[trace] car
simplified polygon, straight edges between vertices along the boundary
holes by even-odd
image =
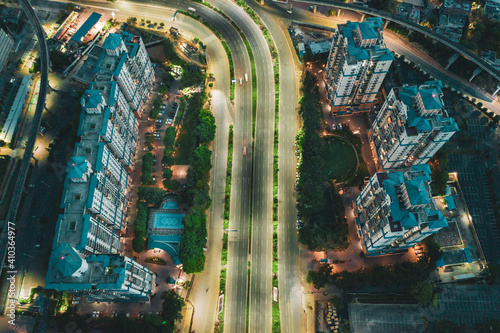
[[[79,301],[73,300],[72,303],[74,305],[78,305],[79,303]]]
[[[126,317],[129,317],[130,315],[130,313],[126,313]]]
[[[239,78],[240,86],[242,83],[242,78]]]
[[[36,240],[36,242],[35,247],[39,248],[41,246],[41,242],[43,239],[43,237],[42,236],[38,236]]]
[[[246,156],[247,154],[247,148],[248,147],[244,146],[243,151],[243,156]]]
[[[29,188],[33,188],[36,186],[33,184],[29,184],[28,186]]]
[[[156,172],[157,171],[156,168],[152,168],[152,172]]]
[[[146,132],[145,135],[148,135],[152,133],[153,132]]]

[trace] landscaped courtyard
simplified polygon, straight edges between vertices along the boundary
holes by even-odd
[[[327,137],[325,140],[323,157],[325,162],[325,175],[329,180],[334,179],[337,181],[345,180],[356,171],[357,165],[357,160],[356,153],[352,146],[344,140],[337,137]]]

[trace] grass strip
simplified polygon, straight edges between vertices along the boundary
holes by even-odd
[[[233,146],[233,138],[234,136],[233,125],[230,125],[229,129],[228,142],[228,153],[226,175],[225,197],[224,201],[223,220],[223,225],[224,229],[227,229],[229,225],[230,205],[231,182],[232,168]],[[226,275],[227,254],[228,248],[228,234],[224,232],[222,249],[221,256],[221,263],[222,267],[220,277],[220,284],[219,295],[223,294],[225,293]],[[224,315],[225,297],[223,303],[223,310],[218,316],[217,321],[215,324],[214,333],[222,333],[224,326]]]

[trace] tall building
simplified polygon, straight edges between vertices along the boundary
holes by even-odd
[[[90,301],[111,301],[115,302],[126,301],[147,301],[155,286],[156,275],[147,268],[124,256],[116,254],[104,255],[104,254],[85,257],[67,243],[62,243],[53,250],[49,262],[45,288],[71,292],[86,297]]]
[[[432,197],[430,186],[431,180],[430,176],[431,172],[429,165],[420,165],[411,167],[408,171],[386,171],[376,173],[367,183],[355,202],[355,219],[360,237],[365,251],[367,255],[380,255],[397,252],[411,247],[442,228],[448,226],[446,218],[442,215]]]
[[[449,117],[444,107],[441,81],[428,81],[420,86],[405,86],[392,89],[378,114],[369,131],[370,144],[378,167],[383,169],[402,168],[414,165],[425,164],[459,129],[454,119]]]
[[[14,42],[13,38],[3,29],[0,26],[0,72],[2,71],[5,65],[9,55],[13,48]]]
[[[98,301],[146,300],[154,280],[150,271],[132,260],[119,255],[123,251],[120,236],[125,233],[130,195],[131,183],[130,174],[133,170],[138,139],[138,117],[148,97],[154,80],[154,74],[151,63],[141,39],[122,31],[122,34],[110,34],[102,47],[94,48],[89,55],[89,59],[74,77],[80,82],[90,84],[81,99],[82,107],[78,132],[80,139],[68,164],[61,205],[64,211],[59,217],[53,244],[53,252],[46,280],[46,288],[77,292]],[[65,251],[69,255],[60,255]]]
[[[115,81],[124,99],[128,103],[130,107],[139,117],[141,116],[155,78],[154,70],[143,42],[141,38],[123,31],[120,34],[110,33],[104,42],[103,46],[95,46],[89,53],[89,57],[84,65],[74,74],[74,79],[84,84],[108,82]]]
[[[394,58],[393,54],[386,48],[383,38],[383,23],[381,17],[369,18],[364,22],[353,22],[349,21],[345,24],[339,25],[333,40],[325,72],[328,95],[332,108],[332,115],[345,115],[369,112],[376,98],[377,94]]]

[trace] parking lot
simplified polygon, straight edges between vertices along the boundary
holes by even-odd
[[[449,320],[458,324],[472,324],[486,322],[492,319],[500,319],[500,290],[498,286],[476,285],[451,285],[445,288],[438,298],[437,308],[430,309],[431,317],[441,320]]]
[[[460,183],[465,200],[468,206],[471,217],[484,253],[487,260],[491,262],[498,262],[500,259],[500,230],[496,221],[491,184],[486,173],[486,169],[484,159],[478,155],[449,155],[449,172],[456,172]]]
[[[426,307],[410,304],[363,304],[357,303],[349,304],[349,318],[352,332],[367,333],[390,332],[405,333],[424,332],[424,319],[429,322],[448,320],[456,324],[465,324],[471,327],[477,323],[484,323],[494,319],[500,319],[500,290],[499,286],[475,285],[446,285],[438,295],[436,309],[431,305]]]
[[[422,315],[419,314],[421,308],[417,305],[377,304],[362,304],[358,303],[349,305],[349,319],[351,327],[351,331],[357,333],[413,333],[424,332],[424,321]]]

